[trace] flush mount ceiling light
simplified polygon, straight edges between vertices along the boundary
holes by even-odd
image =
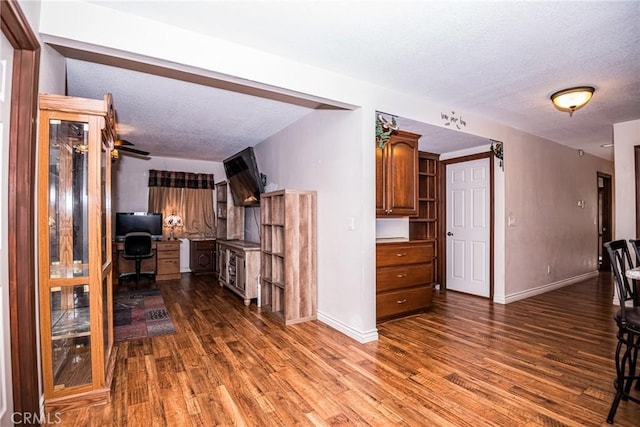
[[[589,102],[596,88],[589,86],[580,86],[582,87],[577,87],[561,90],[554,93],[550,97],[555,107],[560,111],[569,112],[571,117],[574,111],[581,108]]]

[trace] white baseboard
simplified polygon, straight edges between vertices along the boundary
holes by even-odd
[[[344,323],[330,316],[318,311],[317,315],[317,319],[322,322],[344,334],[361,343],[365,343],[378,340],[378,335],[377,328],[369,331],[359,331]]]
[[[591,272],[547,284],[534,288],[508,295],[503,298],[495,297],[493,302],[504,304],[506,304],[541,294],[557,289],[585,280],[596,277],[600,274],[598,271]]]

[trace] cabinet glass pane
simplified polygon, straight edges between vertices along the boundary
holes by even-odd
[[[102,336],[103,340],[103,348],[106,353],[104,354],[109,354],[108,350],[110,349],[111,341],[110,343],[109,325],[113,320],[110,314],[111,313],[110,300],[108,297],[109,289],[110,278],[106,276],[103,279],[101,286],[102,294],[102,301],[104,302],[102,306],[103,313],[102,314],[102,324],[103,332]],[[105,368],[105,372],[107,366],[109,362],[109,358],[105,358],[104,360]]]
[[[91,349],[90,330],[89,284],[56,287],[50,290],[51,317],[52,356],[54,383],[54,389],[59,390],[64,388],[78,386],[92,383]]]
[[[103,266],[107,261],[107,237],[107,228],[107,203],[109,199],[107,196],[107,164],[110,160],[110,152],[103,147],[100,158],[101,163],[100,172],[101,198],[101,233],[101,260]]]
[[[50,239],[49,250],[51,270],[51,277],[65,277],[81,275],[87,270],[77,266],[88,264],[88,123],[56,120],[49,120],[49,214],[48,218]]]

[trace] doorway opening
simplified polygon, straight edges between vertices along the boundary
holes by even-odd
[[[604,255],[606,253],[603,244],[612,240],[612,190],[611,175],[599,172],[597,173],[598,209],[598,270],[602,272],[611,271],[611,269],[609,257]]]

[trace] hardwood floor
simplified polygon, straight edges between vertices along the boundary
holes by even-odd
[[[177,328],[177,334],[120,343],[111,404],[62,413],[62,425],[129,426],[201,426],[224,425],[270,426],[310,425],[501,426],[603,426],[613,397],[615,326],[613,319],[612,288],[608,275],[507,305],[490,304],[488,300],[452,292],[436,292],[432,311],[379,325],[380,340],[363,345],[317,321],[283,327],[253,304],[245,308],[241,299],[216,284],[211,276],[182,275],[182,279],[158,283]],[[620,426],[640,426],[640,405],[622,401],[614,422]]]

